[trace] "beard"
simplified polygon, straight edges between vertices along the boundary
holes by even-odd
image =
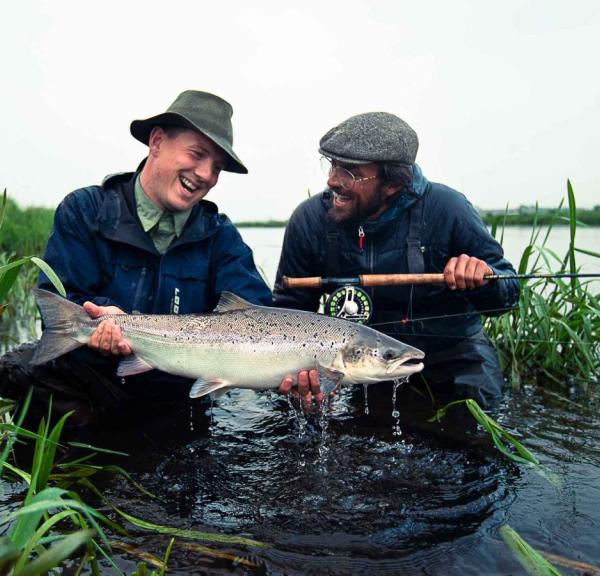
[[[332,199],[328,212],[329,217],[333,222],[338,223],[346,222],[349,223],[361,223],[369,219],[379,212],[384,210],[387,206],[388,202],[383,190],[384,187],[382,183],[378,182],[372,193],[367,197],[351,192],[343,192],[348,196],[349,200],[344,206],[337,206],[335,200],[335,190],[331,189]]]

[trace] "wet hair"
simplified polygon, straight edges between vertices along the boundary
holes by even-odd
[[[401,188],[400,193],[405,194],[403,193],[413,194],[412,180],[413,176],[412,165],[395,163],[393,162],[378,162],[379,174],[382,184],[386,184],[399,185]]]

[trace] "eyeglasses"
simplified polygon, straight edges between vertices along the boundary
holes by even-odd
[[[366,177],[357,177],[347,169],[337,165],[330,159],[322,155],[321,160],[321,165],[325,173],[329,178],[335,175],[341,188],[345,190],[351,191],[356,183],[369,180],[376,179],[379,175],[375,175]]]

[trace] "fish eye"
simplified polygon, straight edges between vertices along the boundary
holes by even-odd
[[[393,350],[389,349],[383,353],[383,359],[386,360],[391,360],[395,358],[396,356]]]
[[[358,356],[362,355],[362,349],[360,348],[354,348],[354,355]]]

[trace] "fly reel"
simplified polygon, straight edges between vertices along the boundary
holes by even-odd
[[[358,286],[343,286],[338,288],[330,294],[325,303],[324,310],[325,315],[341,318],[362,324],[367,323],[372,314],[372,302],[367,292]]]

